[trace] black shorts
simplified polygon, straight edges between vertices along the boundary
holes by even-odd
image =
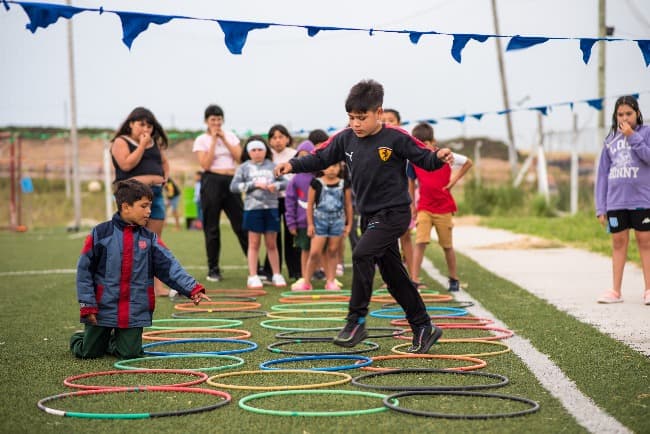
[[[628,210],[624,209],[622,210],[617,210],[607,211],[607,219],[608,229],[610,233],[617,233],[631,228],[637,231],[650,231],[650,209],[642,209]]]

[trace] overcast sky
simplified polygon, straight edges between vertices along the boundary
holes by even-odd
[[[227,127],[238,131],[266,132],[273,123],[281,123],[294,130],[343,126],[348,121],[343,104],[349,88],[361,79],[373,78],[385,85],[384,107],[398,108],[404,121],[501,110],[503,106],[494,38],[484,43],[469,41],[459,65],[450,56],[452,37],[424,35],[415,46],[406,35],[341,31],[320,33],[310,39],[304,29],[280,27],[251,31],[242,55],[229,54],[217,22],[182,20],[152,26],[135,40],[130,51],[122,42],[121,24],[116,14],[84,12],[73,17],[79,127],[117,127],[133,108],[140,105],[150,108],[166,128],[202,129],[204,107],[213,102],[224,107]],[[490,34],[494,33],[490,0],[269,1],[265,0],[210,1],[190,0],[88,1],[72,0],[74,6],[209,18],[307,25]],[[8,12],[0,7],[0,125],[66,126],[69,104],[66,19],[33,34],[24,28],[29,19],[20,6],[13,4]],[[598,46],[594,47],[589,65],[584,65],[577,41],[552,41],[528,49],[504,53],[511,105],[527,107],[597,98]],[[569,37],[597,37],[597,0],[498,0],[500,34]],[[641,92],[641,109],[650,120],[650,73],[635,42],[608,42],[607,47],[607,96]],[[650,39],[650,0],[609,0],[606,24],[615,27],[615,36],[628,39]],[[506,139],[505,116],[492,115],[464,122],[444,121],[435,126],[438,139],[467,134]],[[535,135],[537,112],[529,111],[514,114],[517,146],[528,148]],[[573,116],[568,106],[554,110],[545,120],[546,129],[569,130]],[[597,112],[583,104],[575,107],[581,128],[596,126]],[[605,106],[608,123],[613,109],[613,98]]]

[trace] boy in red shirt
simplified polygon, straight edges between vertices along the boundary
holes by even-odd
[[[443,249],[448,270],[449,282],[449,291],[459,291],[459,283],[456,266],[456,257],[452,242],[453,214],[458,210],[451,192],[452,187],[463,177],[473,164],[470,159],[460,154],[453,153],[454,168],[461,167],[453,173],[451,165],[446,165],[439,170],[431,171],[424,170],[410,163],[407,172],[411,184],[418,180],[420,197],[417,202],[416,239],[411,275],[416,285],[420,285],[419,280],[419,274],[426,247],[430,240],[431,230],[434,226],[438,236],[438,242]],[[413,128],[412,135],[432,150],[436,150],[433,127],[426,123],[420,123]]]

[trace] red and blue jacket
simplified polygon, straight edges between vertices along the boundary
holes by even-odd
[[[80,305],[81,322],[85,322],[85,317],[90,314],[96,314],[97,326],[124,328],[146,327],[152,325],[152,317],[155,306],[155,296],[153,283],[154,275],[171,288],[188,297],[204,291],[204,287],[185,271],[170,251],[154,233],[144,227],[127,224],[117,212],[111,220],[97,225],[86,238],[77,266],[77,294]]]

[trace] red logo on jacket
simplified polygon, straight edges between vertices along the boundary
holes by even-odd
[[[147,242],[144,240],[139,240],[138,245],[141,250],[145,250],[147,247]]]

